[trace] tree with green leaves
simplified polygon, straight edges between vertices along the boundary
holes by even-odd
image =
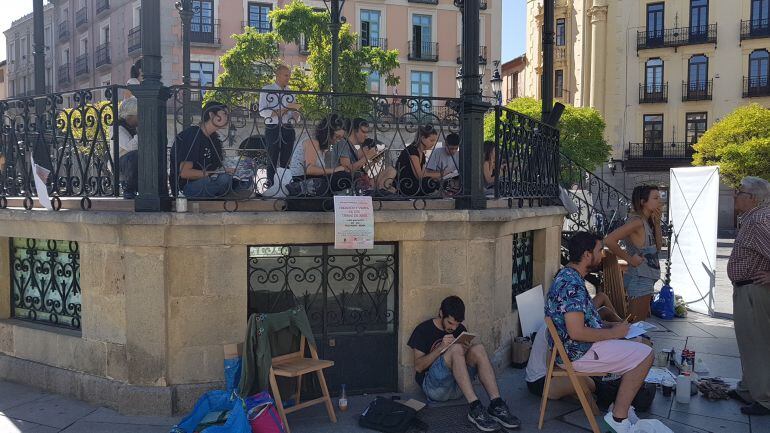
[[[756,176],[770,180],[770,111],[757,103],[753,103],[739,108],[712,125],[694,146],[693,165],[699,166],[718,165],[722,176],[726,183],[736,187],[740,184],[741,179],[746,176]]]
[[[325,11],[316,11],[299,0],[295,0],[283,8],[273,10],[269,15],[273,30],[267,33],[259,33],[249,27],[242,35],[232,35],[237,44],[222,56],[221,61],[224,71],[216,81],[216,86],[255,89],[259,89],[273,80],[273,72],[280,59],[279,43],[292,43],[299,44],[304,40],[310,54],[307,61],[308,70],[295,68],[292,74],[291,87],[299,91],[331,92],[331,34],[329,30],[330,14]],[[397,85],[400,78],[392,74],[399,66],[397,50],[384,50],[378,47],[357,47],[357,36],[351,32],[350,24],[342,24],[339,34],[340,52],[338,59],[340,78],[337,93],[354,94],[363,94],[367,92],[367,80],[370,73],[377,73],[384,78],[388,86]],[[303,109],[303,116],[320,117],[330,110],[331,99],[312,95],[301,95],[297,98]],[[372,103],[361,98],[338,97],[336,102],[338,111],[343,114],[359,114],[372,107]],[[229,103],[240,105],[258,95],[245,93],[225,94],[210,91],[206,99],[215,98]]]
[[[567,104],[559,123],[561,152],[579,164],[591,170],[606,162],[611,152],[611,146],[604,140],[604,132],[606,125],[601,115],[596,109],[588,107],[576,107]],[[530,98],[516,98],[505,107],[536,119],[540,119],[541,113],[541,101]],[[495,112],[490,112],[485,118],[484,130],[485,140],[495,140]],[[506,119],[504,112],[502,118]]]

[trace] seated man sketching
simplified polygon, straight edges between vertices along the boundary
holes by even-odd
[[[545,314],[552,319],[559,336],[576,371],[586,373],[614,373],[622,376],[620,387],[612,410],[606,414],[603,420],[609,430],[615,433],[628,432],[632,428],[628,416],[630,405],[642,385],[653,362],[653,354],[651,348],[643,344],[622,339],[627,335],[630,325],[625,322],[602,324],[599,314],[588,293],[583,279],[586,274],[600,265],[602,258],[602,246],[601,237],[590,233],[578,232],[569,240],[568,247],[570,263],[558,273],[548,293],[545,305]],[[549,345],[553,348],[553,340],[548,336]],[[557,357],[557,362],[561,364],[561,359]]]
[[[519,427],[520,423],[516,417],[511,415],[505,402],[501,399],[493,369],[483,346],[477,343],[451,343],[467,329],[462,324],[465,317],[465,307],[463,302],[458,296],[450,296],[442,301],[438,317],[427,320],[416,327],[407,343],[413,350],[416,375],[416,380],[428,398],[435,401],[445,401],[465,397],[469,404],[468,419],[481,431],[496,431],[502,426],[511,429]],[[473,388],[472,378],[477,374],[490,399],[489,409],[484,408]]]

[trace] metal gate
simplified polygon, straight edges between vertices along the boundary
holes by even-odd
[[[397,280],[397,250],[395,244],[377,244],[372,250],[336,250],[330,245],[291,245],[249,246],[248,251],[248,314],[281,312],[298,305],[305,308],[318,345],[319,356],[335,362],[335,366],[325,372],[331,393],[338,392],[341,384],[346,384],[349,393],[367,393],[397,391]]]

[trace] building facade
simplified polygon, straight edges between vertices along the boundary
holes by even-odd
[[[344,6],[343,15],[359,37],[359,44],[399,50],[401,66],[394,74],[401,78],[398,86],[386,89],[384,77],[370,76],[369,90],[373,93],[431,96],[458,96],[456,78],[460,62],[461,30],[461,14],[451,0],[348,0]],[[130,66],[141,56],[141,0],[52,0],[54,6],[50,13],[53,24],[55,69],[54,74],[57,91],[125,83],[129,77]],[[195,13],[191,26],[191,81],[201,85],[212,85],[221,71],[220,56],[235,45],[231,35],[241,33],[246,25],[261,31],[270,31],[269,11],[284,6],[291,0],[194,0]],[[172,1],[162,2],[162,28],[170,30],[162,34],[163,80],[167,85],[182,83],[182,34],[180,17]],[[494,61],[500,57],[500,40],[491,36],[501,34],[500,2],[489,2],[481,14],[481,61],[487,65],[484,81],[484,92],[491,94],[490,79]],[[308,54],[302,44],[281,44],[280,49],[286,64],[302,67]],[[307,4],[319,10],[326,10],[322,0],[306,0]]]
[[[4,79],[8,82],[1,85],[6,88],[8,97],[30,95],[34,93],[34,50],[33,19],[31,13],[12,22],[11,27],[5,31],[7,58],[6,75]],[[52,92],[54,80],[54,63],[51,53],[54,48],[53,33],[53,5],[49,4],[44,5],[44,33],[45,49],[46,89]]]
[[[740,106],[754,102],[770,107],[770,86],[768,80],[768,65],[770,61],[770,0],[616,0],[556,0],[554,70],[555,98],[579,106],[593,106],[602,113],[607,123],[606,138],[612,146],[617,174],[604,178],[628,192],[639,183],[669,184],[668,174],[671,167],[691,165],[694,144],[711,125]],[[528,0],[528,39],[527,54],[532,63],[527,68],[527,92],[540,96],[542,65],[540,29],[542,24],[542,1]],[[721,226],[734,225],[730,192],[725,189],[720,207]]]
[[[8,92],[7,69],[7,61],[3,59],[0,63],[0,99],[6,99],[8,96]]]
[[[527,65],[527,55],[523,54],[501,65],[501,75],[503,80],[502,87],[502,101],[504,105],[516,98],[526,96],[526,84],[525,69]]]

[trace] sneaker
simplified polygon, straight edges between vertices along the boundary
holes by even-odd
[[[610,411],[604,416],[603,420],[604,427],[602,430],[603,432],[616,433],[628,433],[631,431],[632,425],[628,418],[619,423],[614,420],[612,412]]]
[[[480,430],[486,432],[494,432],[499,430],[500,426],[497,421],[496,421],[490,417],[482,404],[479,404],[470,409],[467,418],[471,422]]]
[[[508,429],[517,429],[520,425],[520,420],[515,416],[510,413],[507,406],[504,402],[494,406],[490,405],[487,412],[490,417],[504,427]]]

